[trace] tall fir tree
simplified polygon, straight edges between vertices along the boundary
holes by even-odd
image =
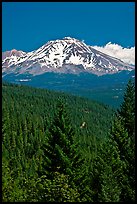
[[[135,199],[135,86],[133,81],[129,80],[126,89],[123,102],[120,107],[117,111],[116,113],[116,117],[112,127],[111,133],[111,137],[113,141],[115,141],[119,150],[120,158],[123,164],[123,176],[121,180],[119,180],[121,187],[121,192],[120,201],[134,201]]]
[[[135,133],[135,88],[134,83],[130,80],[127,85],[125,93],[123,102],[120,107],[117,111],[114,118],[109,136],[105,143],[98,146],[98,151],[97,156],[93,163],[93,168],[91,172],[92,176],[91,182],[93,187],[92,195],[93,197],[93,201],[115,202],[122,201],[129,201],[127,202],[135,201],[135,143],[134,139]]]
[[[82,168],[83,160],[78,150],[76,143],[74,140],[75,133],[72,127],[65,105],[61,102],[59,102],[57,106],[57,111],[53,120],[52,124],[49,129],[48,133],[48,137],[45,142],[43,146],[43,160],[42,169],[38,172],[40,176],[46,175],[47,179],[51,180],[52,182],[56,177],[58,175],[63,175],[68,178],[68,182],[70,186],[70,188],[74,189],[74,193],[75,193],[77,184],[78,184],[78,180],[83,176],[84,172]]]
[[[109,138],[107,140],[99,145],[97,155],[93,162],[90,174],[91,183],[92,189],[92,193],[93,201],[96,202],[118,202],[119,200],[120,195],[121,191],[118,181],[118,177],[120,177],[122,173],[122,163],[119,156],[119,152],[116,143]]]
[[[124,124],[123,124],[125,128],[128,132],[129,138],[130,136],[133,141],[135,138],[135,83],[134,81],[130,79],[128,82],[125,92],[123,102],[117,112],[118,112],[118,116],[119,114],[123,119]]]
[[[51,126],[50,126],[48,134],[48,141],[44,144],[44,148],[45,162],[47,162],[46,166],[49,170],[47,171],[52,172],[59,172],[67,174],[72,174],[73,170],[79,167],[80,158],[78,154],[77,148],[74,142],[74,138],[75,134],[67,112],[65,106],[62,102],[59,102],[57,106],[57,111]]]

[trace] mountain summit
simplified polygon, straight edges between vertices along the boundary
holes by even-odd
[[[50,41],[38,49],[31,52],[26,52],[14,50],[8,51],[2,53],[2,71],[4,76],[11,73],[16,74],[23,74],[28,73],[34,75],[38,75],[43,74],[46,72],[69,73],[73,73],[77,74],[81,72],[85,72],[92,73],[97,74],[95,75],[112,74],[124,70],[132,70],[136,68],[132,65],[127,64],[116,58],[103,53],[95,49],[81,41],[77,39],[69,37],[64,38],[59,40]]]

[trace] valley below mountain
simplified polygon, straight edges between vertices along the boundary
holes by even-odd
[[[122,100],[125,87],[129,79],[130,78],[134,79],[135,75],[135,66],[127,64],[116,58],[105,54],[97,50],[74,38],[66,37],[60,40],[50,41],[38,49],[31,52],[27,52],[14,50],[8,51],[2,53],[2,79],[14,83],[30,85],[35,87],[46,88],[53,90],[62,91],[92,99],[105,103],[114,107],[118,107]]]
[[[71,94],[80,96],[101,102],[111,106],[113,106],[113,108],[117,108],[119,106],[123,99],[123,95],[125,90],[126,85],[129,79],[133,79],[134,81],[135,72],[133,71],[122,71],[122,72],[110,75],[97,76],[97,75],[86,73],[82,73],[78,75],[74,74],[66,74],[52,73],[52,72],[41,75],[34,76],[30,75],[16,75],[12,74],[5,76],[3,80],[8,81],[12,83],[28,85],[33,87],[44,88],[51,90],[55,90],[58,91],[71,93]]]

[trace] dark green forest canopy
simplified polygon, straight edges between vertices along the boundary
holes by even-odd
[[[56,112],[58,102],[61,101],[65,106],[69,115],[69,119],[72,127],[75,133],[73,138],[78,147],[80,153],[81,151],[84,158],[86,157],[88,162],[97,149],[97,142],[107,137],[113,115],[113,110],[107,106],[80,97],[76,97],[71,95],[42,89],[32,88],[28,86],[18,85],[7,83],[2,83],[2,130],[3,136],[2,140],[3,174],[3,191],[5,201],[14,201],[33,200],[29,194],[23,192],[23,189],[29,189],[24,182],[36,183],[34,180],[37,178],[37,172],[41,172],[43,160],[43,144],[46,143],[48,135],[48,130],[52,125],[53,119]],[[61,176],[68,178],[64,175],[58,175],[57,180]],[[18,190],[15,189],[17,185]]]
[[[52,201],[65,202],[76,202],[81,201],[92,202],[97,201],[102,202],[131,201],[135,201],[135,157],[134,153],[135,145],[134,141],[135,135],[135,106],[134,85],[130,82],[128,83],[123,102],[116,114],[111,108],[103,104],[67,94],[51,91],[44,89],[39,89],[21,85],[10,84],[4,82],[2,85],[2,194],[3,202],[18,202],[22,201],[29,202],[48,202]]]
[[[72,125],[78,132],[80,131],[85,132],[89,135],[97,136],[98,138],[105,137],[111,125],[111,120],[113,113],[113,109],[106,105],[93,101],[84,98],[71,95],[59,92],[51,91],[44,89],[37,88],[33,88],[28,86],[18,85],[7,83],[3,83],[2,87],[3,107],[5,103],[6,107],[11,109],[13,107],[18,110],[20,117],[32,117],[35,122],[35,117],[40,118],[44,118],[48,125],[51,123],[56,107],[58,100],[62,99],[62,101],[67,107],[71,114],[70,114]],[[81,127],[84,122],[85,126],[83,128]]]

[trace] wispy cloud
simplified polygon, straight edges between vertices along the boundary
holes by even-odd
[[[125,48],[120,45],[114,43],[114,44],[110,42],[108,43],[104,46],[100,47],[102,46],[91,46],[94,48],[104,53],[117,58],[123,61],[123,62],[135,65],[135,47]]]

